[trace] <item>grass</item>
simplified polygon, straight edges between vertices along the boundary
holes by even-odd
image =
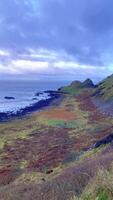
[[[21,184],[28,183],[26,184],[31,183],[41,183],[44,176],[42,176],[44,175],[38,172],[26,172],[28,173],[24,173],[15,180],[14,184]]]
[[[60,91],[64,93],[67,93],[69,95],[75,95],[73,96],[81,94],[83,91],[88,91],[93,89],[91,88],[89,88],[88,85],[83,85],[87,83],[86,82],[82,82],[84,83],[77,81],[72,82],[69,86],[62,87]]]
[[[24,119],[0,124],[0,179],[5,177],[6,173],[13,172],[14,166],[19,173],[19,175],[6,187],[10,189],[5,190],[4,195],[8,194],[7,191],[10,190],[10,194],[12,195],[11,183],[16,188],[14,193],[21,193],[16,187],[22,187],[22,196],[24,192],[23,186],[24,184],[28,186],[28,192],[33,191],[36,185],[36,191],[32,193],[36,195],[41,192],[45,195],[43,200],[55,200],[60,199],[60,196],[66,200],[71,200],[71,192],[79,194],[79,197],[74,198],[78,200],[104,200],[104,198],[111,200],[110,192],[113,188],[111,183],[113,179],[112,170],[108,171],[101,169],[102,163],[100,167],[101,170],[95,175],[97,169],[95,163],[100,164],[99,162],[107,163],[108,162],[107,158],[103,159],[102,153],[108,146],[103,146],[98,149],[93,149],[86,152],[86,149],[91,147],[95,142],[106,135],[109,135],[113,129],[113,119],[107,117],[97,120],[88,120],[93,111],[89,104],[88,99],[85,106],[83,99],[78,99],[71,95],[65,95],[65,97],[56,109],[50,108],[34,114]],[[108,180],[106,184],[105,183],[104,179]],[[112,155],[108,158],[112,160]],[[35,196],[37,200],[41,199]],[[9,200],[13,200],[14,198],[10,199],[8,195]],[[5,196],[3,199],[8,200]],[[50,198],[51,196],[57,199]],[[1,186],[0,191],[3,190]],[[83,107],[79,106],[82,104]]]
[[[25,169],[27,167],[28,163],[28,161],[26,160],[22,160],[20,163],[20,169]]]
[[[99,84],[97,89],[95,90],[100,92],[97,93],[97,97],[98,96],[104,100],[104,101],[108,101],[113,100],[113,75],[109,77],[102,81],[101,84]]]
[[[113,198],[113,170],[108,171],[108,170],[103,169],[99,169],[99,170],[96,176],[89,184],[85,190],[82,196],[77,200],[112,200]],[[76,197],[75,199],[77,199]]]
[[[75,87],[68,86],[63,88],[62,89],[61,91],[65,93],[67,93],[71,95],[75,95],[79,94],[81,90],[80,89],[76,89]]]
[[[56,119],[52,117],[51,118],[49,114],[49,110],[48,113],[49,118],[48,116],[47,118],[47,112],[43,112],[38,118],[39,123],[43,124],[43,125],[55,127],[67,128],[71,129],[70,128],[75,130],[75,129],[79,131],[80,130],[85,129],[85,128],[87,125],[88,120],[89,112],[84,111],[79,109],[79,104],[74,97],[70,97],[70,99],[67,95],[64,101],[63,99],[63,103],[62,101],[59,111],[64,109],[65,111],[64,113],[68,114],[66,115],[71,115],[72,112],[72,118],[73,117],[70,121],[70,119],[66,120],[60,119]],[[75,116],[74,118],[73,116],[74,114]]]
[[[30,117],[25,119],[19,120],[15,120],[13,121],[0,124],[0,150],[2,150],[3,149],[5,145],[10,144],[12,144],[16,141],[14,140],[20,139],[24,139],[22,140],[29,138],[29,135],[36,130],[38,131],[43,129],[42,128],[38,122],[36,116],[34,115]]]
[[[13,132],[15,131],[10,131],[6,132],[6,134],[2,136],[0,134],[0,150],[1,150],[6,146],[4,145],[11,144],[12,142],[12,145],[14,141],[18,139],[26,139],[28,137],[29,133],[29,131],[21,131],[23,130],[20,131],[16,130],[18,131]]]
[[[85,152],[83,152],[83,155],[82,153],[79,160],[82,161],[88,158],[93,159],[91,158],[96,158],[96,155],[98,158],[98,155],[102,153],[102,151],[106,149],[107,147],[108,146],[110,145],[102,145],[100,148],[95,148],[97,149],[94,148]]]
[[[70,128],[68,129],[72,128],[72,129],[76,128],[78,130],[82,128],[87,122],[85,124],[85,119],[84,122],[78,119],[79,120],[70,121],[66,122],[62,120],[58,120],[48,119],[43,119],[43,120],[42,124],[43,123],[46,125],[54,127],[65,128]]]

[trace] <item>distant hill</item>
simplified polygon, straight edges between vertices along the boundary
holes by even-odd
[[[109,101],[113,100],[113,75],[112,75],[110,76],[109,76],[98,84],[99,85],[96,85],[95,91],[93,95],[94,96],[101,99],[105,101]]]
[[[94,85],[93,81],[91,79],[87,79],[83,82],[79,81],[74,81],[68,86],[63,87],[59,88],[59,91],[69,94],[74,95],[78,95],[82,93],[84,91],[89,91],[93,94],[92,96],[98,99],[102,100],[106,102],[113,101],[113,74],[110,76],[109,76],[102,81],[100,82],[96,85]]]
[[[96,87],[95,86],[91,79],[87,79],[83,82],[78,81],[74,81],[68,86],[64,86],[66,87],[59,88],[59,91],[66,93],[68,93],[74,95],[81,93],[82,91],[88,89]]]

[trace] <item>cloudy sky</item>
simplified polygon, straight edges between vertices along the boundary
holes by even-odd
[[[35,79],[66,80],[80,79],[82,80],[88,77],[93,78],[93,80],[97,81],[113,72],[113,0],[1,0],[0,3],[0,78],[26,78],[30,79],[35,78]]]

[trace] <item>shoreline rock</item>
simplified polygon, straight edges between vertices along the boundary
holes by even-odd
[[[37,97],[44,94],[42,93],[44,92],[38,92],[34,95]]]
[[[31,105],[27,106],[24,108],[22,108],[16,112],[0,112],[0,122],[6,122],[10,120],[21,118],[26,116],[26,115],[39,110],[43,109],[45,107],[49,106],[53,100],[54,100],[60,97],[61,94],[57,92],[52,91],[51,93],[50,91],[50,93],[46,91],[43,92],[47,93],[45,92],[49,93],[50,96],[50,98],[38,101],[39,102],[34,103]]]
[[[4,99],[9,100],[14,100],[15,98],[16,97],[5,96]]]

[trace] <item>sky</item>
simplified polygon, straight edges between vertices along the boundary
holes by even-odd
[[[47,79],[52,80],[72,80],[76,79],[83,80],[86,78],[91,78],[96,82],[113,73],[113,0],[1,0],[0,3],[0,79],[32,79],[43,80]]]

